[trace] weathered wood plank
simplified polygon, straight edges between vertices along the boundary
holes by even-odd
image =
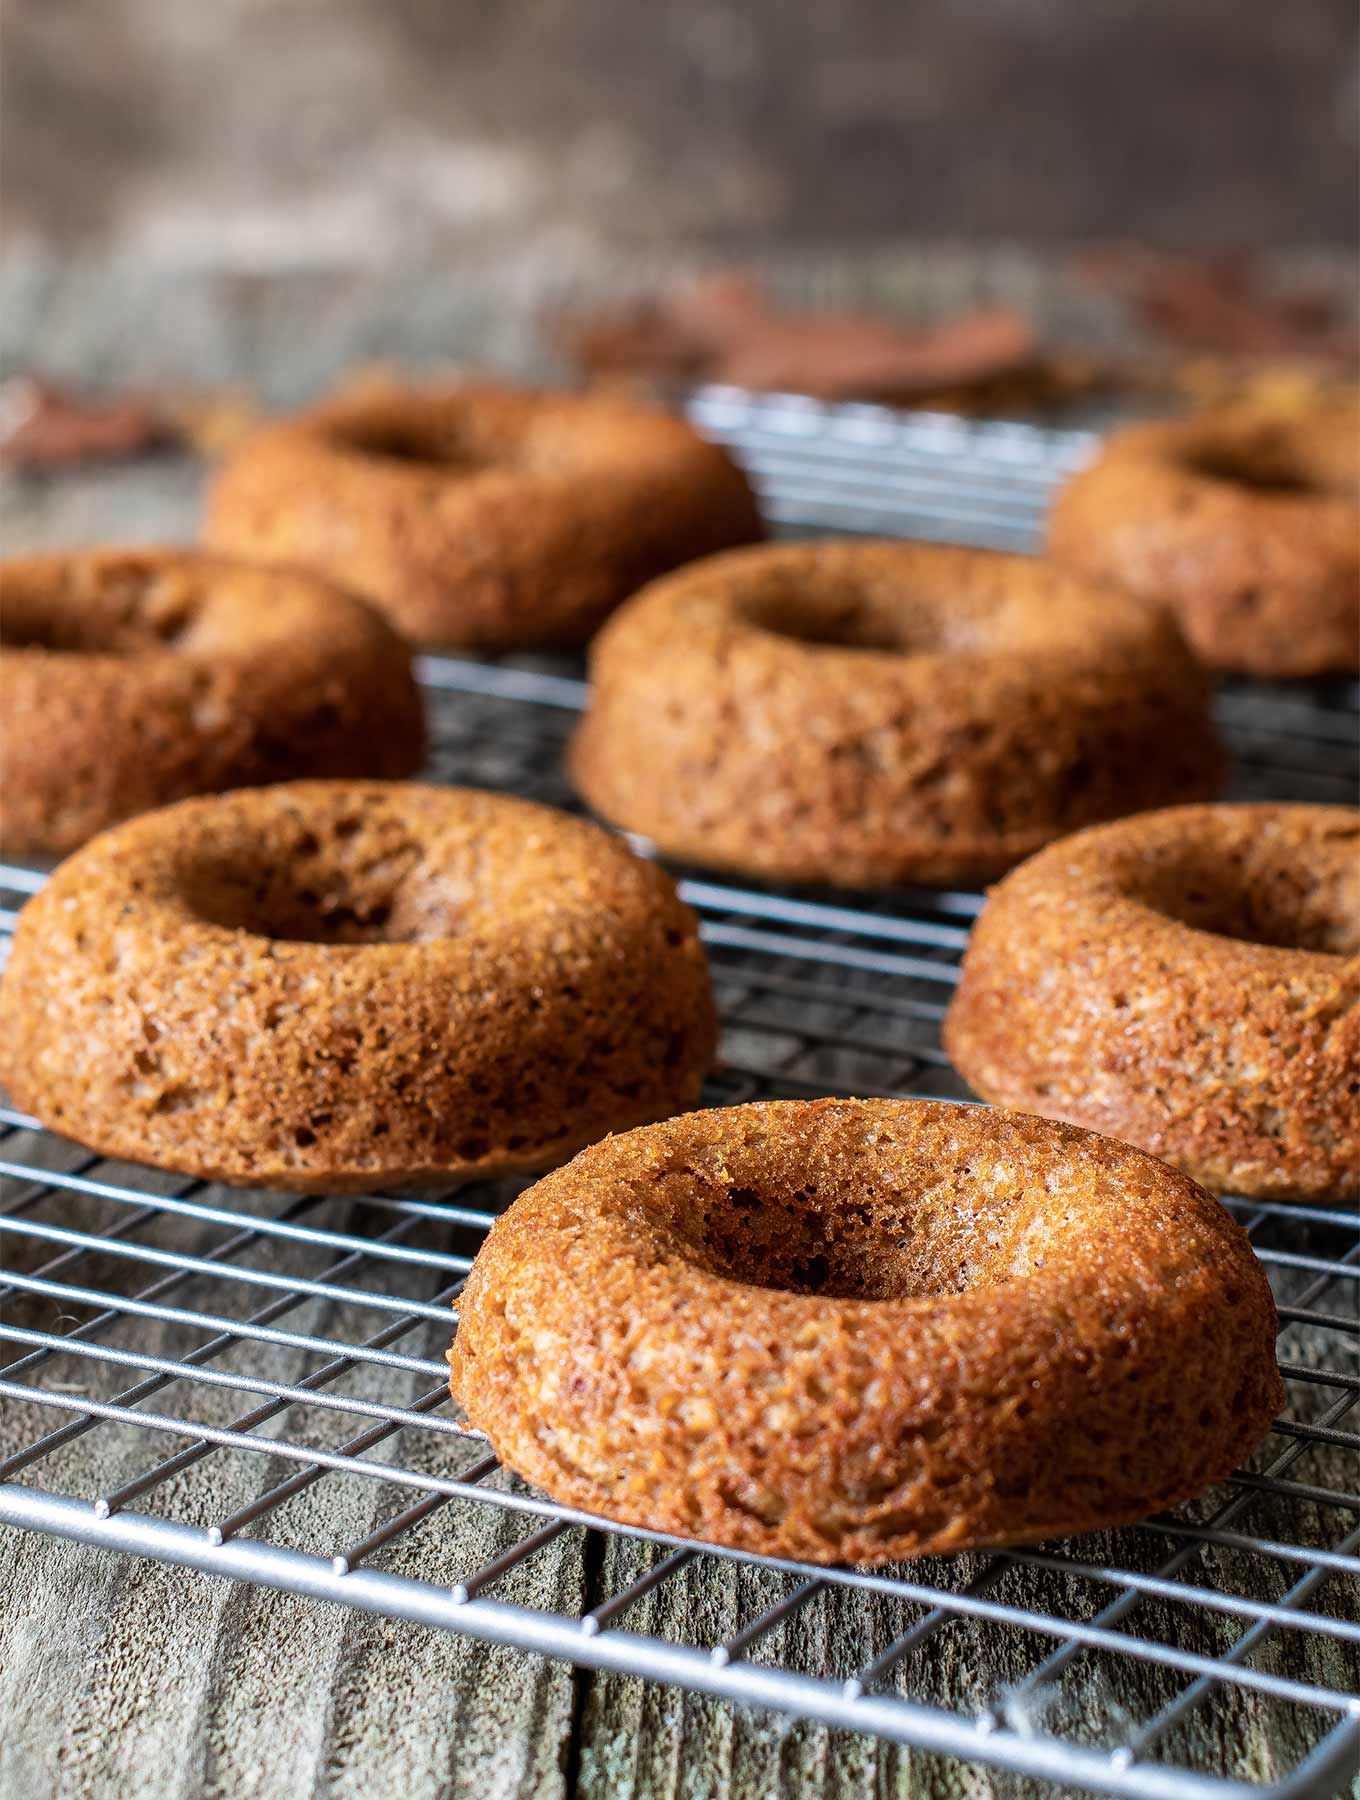
[[[0,1537],[0,1791],[19,1800],[92,1794],[267,1796],[306,1791],[440,1797],[467,1792],[558,1796],[572,1706],[572,1674],[558,1665],[334,1608],[11,1531]],[[331,1474],[268,1519],[270,1540],[330,1556],[346,1548],[415,1496]],[[133,1504],[206,1527],[299,1468],[278,1457],[216,1452]],[[524,1534],[524,1522],[487,1508],[454,1503],[400,1548],[390,1565],[449,1585]],[[182,1441],[105,1423],[26,1473],[26,1480],[93,1499],[177,1449]],[[516,1570],[498,1591],[527,1605],[580,1608],[581,1534],[570,1534]],[[198,1422],[223,1426],[258,1402],[250,1394],[178,1384],[147,1401],[148,1408],[185,1409]],[[372,1311],[310,1301],[279,1323],[345,1342],[375,1329]],[[291,1382],[317,1366],[317,1357],[258,1344],[222,1355],[213,1366]],[[430,1379],[368,1365],[334,1385],[359,1398],[406,1404]],[[162,1357],[183,1355],[203,1333],[143,1320],[100,1339]],[[293,1408],[280,1424],[307,1445],[332,1449],[363,1425],[348,1414]],[[138,1372],[62,1359],[47,1372],[93,1398],[109,1398]],[[443,1436],[403,1445],[406,1465],[446,1473],[468,1464],[477,1448]],[[0,1455],[64,1420],[32,1407],[9,1407],[0,1421]],[[251,1266],[316,1277],[318,1254],[271,1245],[251,1253]],[[224,1239],[220,1228],[161,1225],[154,1241],[200,1255]],[[59,1207],[64,1223],[82,1228],[107,1220],[109,1208],[68,1195]],[[8,1320],[59,1329],[54,1303],[37,1300],[5,1310]],[[407,1353],[438,1358],[448,1335],[431,1323],[400,1342]],[[176,1304],[223,1308],[223,1296],[199,1281],[173,1296]],[[401,1294],[410,1276],[397,1267],[370,1289]],[[78,1282],[98,1277],[97,1258],[86,1258],[63,1276]],[[260,1289],[224,1300],[237,1317],[259,1302]],[[354,1207],[338,1202],[323,1221],[341,1230]],[[32,1253],[8,1260],[10,1270],[36,1263]]]
[[[633,1679],[593,1676],[582,1721],[581,1794],[595,1800],[618,1795],[681,1800],[695,1771],[727,1771],[733,1793],[816,1793],[846,1800],[893,1794],[941,1800],[963,1794],[1023,1800],[1052,1791],[1044,1785],[807,1726],[790,1726],[686,1696],[658,1695]],[[1188,1676],[1101,1652],[1082,1652],[1064,1675],[1027,1696],[1011,1695],[1054,1647],[1052,1640],[981,1621],[955,1619],[941,1628],[898,1667],[896,1690],[915,1700],[972,1716],[999,1702],[1005,1721],[1020,1729],[1050,1729],[1075,1742],[1097,1746],[1118,1744],[1132,1725],[1150,1719],[1189,1685]],[[1197,1770],[1258,1782],[1282,1779],[1322,1734],[1300,1711],[1244,1689],[1222,1686],[1166,1735],[1163,1754]],[[921,1615],[897,1602],[824,1592],[764,1642],[756,1658],[842,1678],[853,1673]],[[792,1587],[788,1580],[704,1558],[644,1598],[625,1623],[682,1642],[712,1644]],[[1249,1659],[1249,1666],[1343,1692],[1357,1691],[1360,1663],[1355,1646],[1309,1633],[1275,1631]],[[1252,1621],[1146,1597],[1120,1628],[1194,1654],[1221,1657]],[[1089,1622],[1119,1591],[1087,1580],[1015,1563],[990,1591],[991,1599],[1076,1622]],[[1184,1571],[1184,1580],[1249,1600],[1279,1603],[1303,1571],[1300,1566],[1209,1545]],[[1344,1512],[1263,1495],[1254,1499],[1236,1528],[1304,1546],[1333,1548],[1355,1520]],[[1074,1540],[1070,1553],[1092,1563],[1151,1574],[1180,1546],[1151,1532],[1136,1530]],[[1353,1485],[1355,1457],[1341,1447],[1313,1446],[1291,1472],[1297,1479],[1339,1489]],[[603,1559],[602,1586],[615,1592],[648,1565],[651,1553],[616,1538]],[[967,1557],[923,1566],[916,1572],[957,1591],[984,1568],[984,1558]],[[1360,1593],[1339,1574],[1319,1594],[1320,1611],[1360,1621]],[[1317,1335],[1296,1327],[1287,1336],[1288,1355],[1300,1362],[1316,1360]],[[1309,1388],[1295,1395],[1295,1417],[1316,1416],[1333,1392]],[[1189,1510],[1202,1520],[1231,1493],[1221,1488]],[[1265,1468],[1288,1444],[1273,1436],[1255,1460]],[[1299,1292],[1308,1278],[1289,1275],[1281,1284],[1282,1298]]]

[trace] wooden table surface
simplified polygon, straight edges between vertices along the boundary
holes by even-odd
[[[48,1796],[216,1796],[232,1800],[311,1794],[377,1800],[500,1800],[504,1796],[834,1797],[1023,1795],[1054,1790],[927,1755],[431,1631],[18,1532],[0,1532],[0,1794],[7,1800],[48,1800]],[[74,269],[29,258],[0,274],[0,326],[9,368],[37,366],[98,379],[240,380],[283,400],[299,398],[352,364],[383,356],[419,364],[451,359],[536,368],[535,306],[416,284],[307,274],[276,285],[224,275],[175,278],[122,268]],[[187,458],[157,457],[119,467],[2,485],[0,511],[4,547],[191,535],[201,468]],[[1177,1747],[1195,1767],[1262,1780],[1295,1762],[1301,1748],[1282,1709],[1238,1689],[1220,1706],[1198,1709]],[[783,1587],[760,1570],[695,1563],[642,1604],[636,1625],[712,1643]],[[978,1621],[939,1634],[914,1678],[924,1699],[973,1712],[1034,1664],[1035,1646]],[[503,1597],[580,1612],[646,1564],[647,1550],[570,1531],[512,1575]],[[892,1602],[832,1595],[772,1641],[774,1650],[800,1667],[850,1670],[901,1628]],[[450,1507],[438,1527],[399,1540],[392,1567],[448,1584],[521,1534],[506,1515],[488,1508]],[[374,1484],[328,1479],[281,1521],[282,1541],[336,1548],[359,1538],[380,1518]],[[269,1457],[211,1458],[158,1499],[179,1518],[206,1523],[289,1472]],[[136,1433],[105,1425],[65,1452],[63,1486],[93,1495],[147,1463]],[[1140,1629],[1208,1653],[1221,1651],[1241,1625],[1145,1604]],[[1044,1703],[1063,1706],[1097,1738],[1119,1728],[1127,1698],[1080,1674]],[[1281,1660],[1288,1673],[1345,1687],[1360,1673],[1346,1646],[1316,1639]],[[1280,1597],[1281,1570],[1211,1550],[1200,1573],[1249,1596]],[[1012,1568],[1000,1592],[1018,1604],[1072,1604],[1049,1575]],[[33,1433],[26,1408],[0,1413],[0,1456]],[[1181,1682],[1149,1668],[1135,1697],[1141,1710],[1170,1696]],[[353,1391],[393,1396],[389,1373],[371,1370]],[[309,1314],[308,1329],[344,1331],[343,1308]],[[1311,1466],[1345,1486],[1345,1453]],[[168,1329],[150,1324],[138,1346],[154,1353]],[[444,1345],[434,1329],[415,1352],[438,1357]],[[283,1353],[265,1372],[286,1378],[298,1368]],[[879,287],[893,289],[892,269],[878,268]],[[1013,259],[1010,280],[1036,278]],[[1268,1503],[1252,1524],[1270,1529]]]

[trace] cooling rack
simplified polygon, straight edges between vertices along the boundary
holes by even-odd
[[[522,1183],[486,1184],[441,1196],[302,1197],[249,1195],[98,1159],[0,1107],[0,1521],[646,1679],[1099,1793],[1149,1797],[1332,1794],[1344,1780],[1360,1742],[1357,1433],[1360,1249],[1355,1220],[1340,1210],[1228,1201],[1276,1285],[1289,1409],[1252,1463],[1202,1502],[1128,1530],[1030,1549],[868,1571],[756,1558],[603,1524],[523,1486],[453,1419],[444,1379],[450,1310],[484,1229]],[[690,876],[683,889],[699,913],[725,1021],[722,1068],[705,1095],[711,1103],[830,1093],[966,1097],[940,1047],[938,1027],[979,895],[907,892],[868,902]],[[868,530],[1030,549],[1052,484],[1091,452],[1088,435],[704,390],[691,403],[697,421],[745,460],[781,530]],[[579,669],[552,659],[474,660],[424,659],[433,728],[432,774],[570,806],[559,753],[585,695]],[[1240,796],[1353,801],[1357,691],[1234,683],[1218,699]],[[580,1604],[526,1604],[523,1573],[575,1532],[589,1573]],[[347,1541],[319,1538],[316,1498],[339,1483],[357,1495]],[[729,1570],[727,1615],[677,1602],[702,1567]],[[11,865],[0,870],[5,930],[42,872]],[[1219,1754],[1205,1765],[1204,1720]]]

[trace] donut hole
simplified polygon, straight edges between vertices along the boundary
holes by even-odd
[[[979,1233],[968,1208],[956,1209],[947,1196],[926,1198],[865,1187],[842,1192],[836,1185],[812,1181],[796,1187],[773,1183],[704,1191],[675,1220],[687,1251],[707,1272],[749,1286],[834,1299],[883,1301],[944,1296],[1003,1282],[1013,1277],[1008,1234]]]
[[[480,428],[472,412],[447,405],[427,408],[412,404],[399,409],[375,410],[371,416],[353,418],[334,427],[335,441],[345,448],[367,458],[439,470],[441,474],[472,474],[516,460],[514,447],[503,435]]]
[[[779,591],[751,598],[742,609],[747,622],[764,632],[812,648],[884,652],[902,655],[925,654],[956,646],[957,631],[946,627],[943,617],[914,595],[838,581],[825,587],[788,585]]]
[[[1015,588],[1034,578],[1020,558],[940,550],[924,563],[888,556],[866,561],[833,546],[818,552],[790,545],[787,563],[752,560],[732,592],[737,618],[760,632],[813,649],[870,651],[905,656],[933,656],[986,651],[1015,636]]]
[[[1325,491],[1323,486],[1303,464],[1289,444],[1271,439],[1263,439],[1251,444],[1221,444],[1208,446],[1193,453],[1186,459],[1186,466],[1192,474],[1264,495],[1293,496],[1313,496]]]
[[[74,566],[65,582],[50,588],[40,583],[6,581],[0,611],[0,647],[79,655],[134,656],[182,646],[202,610],[198,586],[182,570],[159,567],[153,560],[131,557],[104,557]]]
[[[1265,856],[1211,864],[1197,860],[1168,870],[1148,898],[1168,917],[1199,930],[1254,945],[1348,956],[1360,954],[1360,832],[1337,833],[1334,858],[1320,856],[1310,865],[1277,863]]]
[[[193,910],[207,922],[276,941],[323,945],[401,944],[454,936],[459,928],[455,908],[441,903],[437,895],[417,890],[416,884],[377,880],[358,883],[318,878],[312,883],[266,873],[255,881],[232,874],[205,874],[193,895]]]
[[[253,853],[206,859],[187,873],[182,887],[193,913],[208,923],[281,942],[324,945],[405,944],[455,936],[460,928],[460,900],[448,875],[432,868],[419,845],[392,832],[389,820],[337,818],[324,825],[287,834],[287,841],[254,847]]]
[[[751,619],[761,630],[811,648],[848,649],[901,653],[907,649],[902,633],[891,621],[875,616],[867,609],[852,602],[826,608],[772,607]]]

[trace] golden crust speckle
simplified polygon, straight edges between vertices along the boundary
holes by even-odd
[[[401,777],[415,772],[425,756],[422,708],[407,646],[368,607],[315,576],[191,551],[159,548],[98,550],[10,558],[0,566],[0,767],[3,771],[0,840],[9,855],[63,854],[123,818],[191,795],[297,777]]]
[[[23,910],[0,994],[0,1074],[14,1099],[55,1130],[109,1154],[241,1185],[324,1191],[546,1167],[609,1130],[656,1118],[694,1101],[715,1049],[716,1021],[695,921],[666,876],[596,827],[536,805],[468,790],[339,782],[289,784],[182,803],[103,833],[66,861]]]
[[[464,1288],[451,1358],[451,1391],[505,1462],[560,1501],[615,1520],[771,1555],[868,1563],[1043,1538],[1123,1523],[1201,1492],[1252,1451],[1284,1401],[1273,1353],[1275,1310],[1265,1278],[1240,1227],[1189,1179],[1135,1150],[1051,1121],[938,1102],[825,1100],[769,1103],[691,1114],[599,1143],[521,1196],[495,1225]]]
[[[428,391],[383,390],[342,397],[258,431],[228,460],[209,497],[205,536],[222,548],[318,568],[367,597],[417,642],[482,648],[544,647],[582,644],[620,601],[645,581],[692,558],[761,536],[759,515],[748,483],[731,459],[681,420],[613,400],[480,386]]]
[[[949,883],[989,879],[1058,835],[1128,811],[1216,793],[1222,768],[1203,677],[1172,622],[1135,601],[1030,558],[900,542],[832,541],[770,546],[707,560],[653,585],[613,618],[591,649],[591,704],[570,750],[574,782],[599,813],[689,861],[777,878],[866,887],[906,882]]]
[[[1113,435],[1094,464],[1075,475],[1058,496],[1051,514],[1047,545],[1056,559],[1174,612],[1195,652],[1209,665],[1265,677],[1299,677],[1352,672],[1360,665],[1360,418],[1353,406],[1336,405],[1299,419],[1249,409],[1130,427]]]
[[[945,1029],[945,1044],[960,1073],[988,1100],[1071,1120],[1142,1146],[1220,1192],[1324,1202],[1354,1196],[1360,1186],[1360,812],[1338,806],[1223,805],[1178,808],[1094,829],[1049,848],[1012,873],[991,895],[973,931]]]

